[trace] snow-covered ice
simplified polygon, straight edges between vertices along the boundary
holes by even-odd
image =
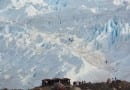
[[[68,77],[74,80],[83,80],[95,82],[105,81],[108,78],[112,78],[117,77],[117,78],[130,81],[130,46],[130,9],[129,11],[130,4],[130,0],[0,0],[0,88],[21,88],[25,89],[40,85],[42,79],[47,78],[64,77]]]

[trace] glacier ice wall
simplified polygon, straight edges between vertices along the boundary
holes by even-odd
[[[119,5],[115,4],[114,0],[58,0],[0,0],[0,82],[0,89],[5,87],[10,88],[23,88],[25,89],[40,85],[42,79],[46,78],[63,77],[68,77],[74,80],[85,80],[94,82],[103,81],[109,78],[116,77],[120,79],[130,80],[129,73],[130,65],[129,67],[130,60],[129,62],[130,56],[129,54],[130,50],[130,24],[129,15],[130,15],[128,7],[130,2],[120,2],[123,4]]]

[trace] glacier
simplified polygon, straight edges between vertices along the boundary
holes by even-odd
[[[35,86],[39,86],[41,84],[41,80],[45,78],[67,77],[72,79],[72,81],[77,80],[84,80],[94,82],[98,82],[105,81],[109,78],[113,78],[117,77],[119,79],[126,80],[130,81],[130,74],[129,70],[130,58],[130,21],[129,17],[130,15],[129,4],[130,0],[0,0],[0,82],[0,88],[5,88],[5,87],[10,89],[14,88],[19,89],[19,88],[26,89],[31,88]]]

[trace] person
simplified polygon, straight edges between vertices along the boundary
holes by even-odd
[[[106,59],[105,63],[107,64],[108,62]]]
[[[112,82],[112,81],[109,77],[107,80],[107,84],[113,83]]]
[[[116,80],[117,80],[116,76],[115,79]]]

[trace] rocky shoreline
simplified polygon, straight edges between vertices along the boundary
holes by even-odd
[[[30,90],[130,90],[130,82],[125,81],[121,80],[113,80],[109,79],[105,82],[91,83],[92,82],[80,81],[76,81],[72,83],[74,84],[70,84],[70,79],[64,78],[66,79],[61,79],[55,78],[57,79],[45,79],[49,81],[50,81],[54,82],[53,81],[57,80],[57,82],[55,82],[49,85],[45,85],[44,87],[43,82],[44,80],[42,81],[42,85],[38,87],[36,87]],[[62,81],[63,80],[65,81]]]
[[[42,80],[42,84],[40,86],[32,88],[33,89],[27,89],[30,90],[130,90],[130,82],[122,80],[113,80],[109,79],[105,82],[100,82],[94,83],[83,81],[74,81],[72,85],[70,82],[70,79],[68,78],[61,78],[63,79],[58,78],[55,78],[51,79],[46,79]],[[4,89],[0,89],[1,90],[25,90],[23,89],[12,89],[2,88]]]

